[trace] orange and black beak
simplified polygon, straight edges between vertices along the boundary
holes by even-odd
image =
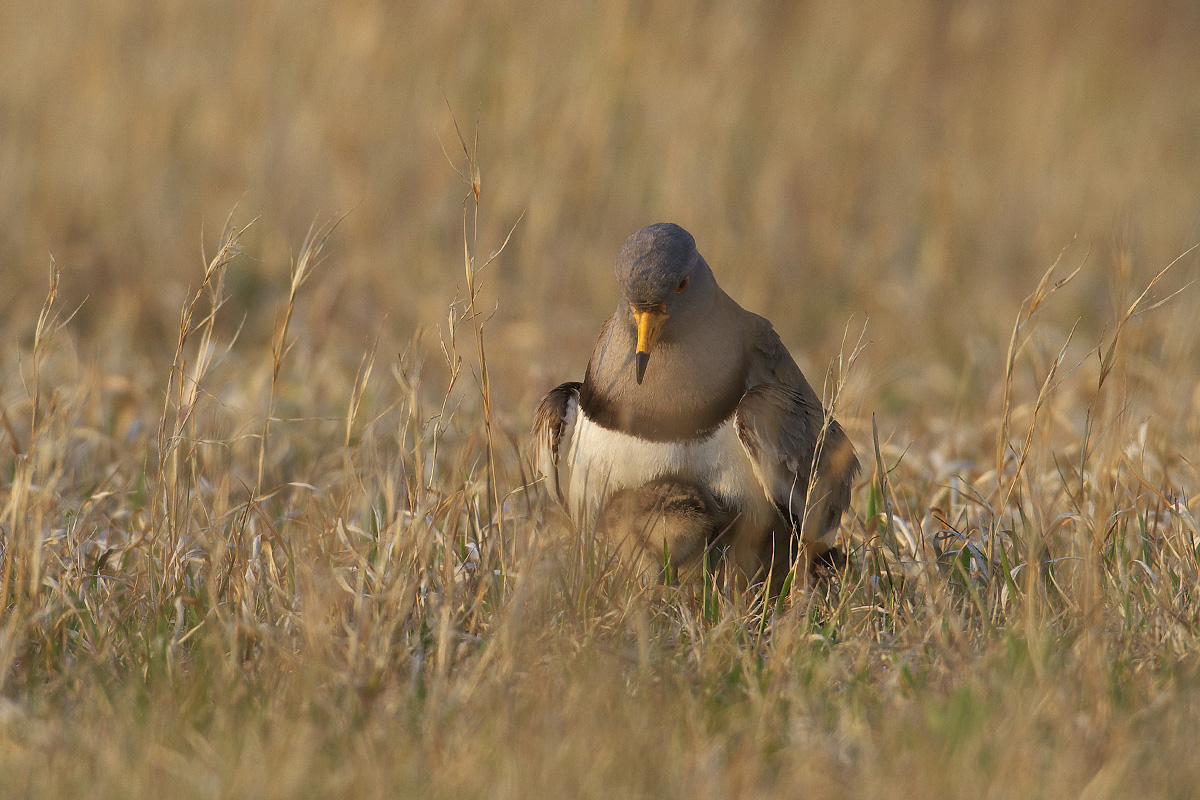
[[[650,355],[658,340],[663,325],[669,316],[663,303],[651,308],[640,308],[636,305],[632,306],[633,315],[637,326],[638,336],[635,356],[637,381],[640,386],[643,379]]]

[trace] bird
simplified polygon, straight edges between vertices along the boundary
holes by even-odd
[[[606,499],[596,525],[597,532],[615,548],[619,561],[624,561],[638,573],[667,579],[697,574],[697,567],[703,567],[705,554],[732,520],[730,512],[718,505],[711,493],[697,483],[684,481],[674,476],[664,476],[641,485],[618,489]]]
[[[675,512],[667,513],[663,531],[689,530],[705,538],[704,547],[718,547],[744,585],[767,581],[778,587],[793,566],[812,565],[828,554],[860,468],[852,442],[824,406],[768,320],[741,307],[720,286],[690,233],[674,223],[657,223],[638,230],[620,247],[614,269],[620,293],[616,309],[603,325],[581,381],[565,382],[550,391],[536,408],[531,436],[536,470],[578,530],[618,536],[646,516],[644,507],[672,485],[699,492],[702,524],[689,523]],[[656,554],[683,563],[694,555],[696,542],[674,541]],[[607,508],[626,508],[627,521]]]

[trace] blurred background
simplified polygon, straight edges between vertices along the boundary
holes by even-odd
[[[0,6],[0,320],[7,341],[28,339],[43,299],[51,253],[62,270],[62,303],[79,311],[70,328],[82,356],[131,375],[167,374],[186,288],[195,287],[227,217],[251,226],[231,273],[221,324],[227,341],[241,327],[234,353],[265,350],[286,295],[288,269],[310,227],[345,214],[292,322],[301,347],[321,351],[350,376],[374,341],[385,364],[406,348],[439,368],[438,338],[463,279],[464,162],[453,120],[478,148],[482,190],[478,251],[486,257],[524,213],[506,250],[482,276],[493,387],[503,423],[519,431],[548,387],[580,376],[599,326],[615,304],[612,262],[625,237],[647,223],[672,220],[691,230],[724,287],[743,305],[770,318],[815,384],[866,323],[869,344],[855,369],[847,414],[881,411],[901,421],[978,402],[994,404],[1013,319],[1043,273],[1064,249],[1062,275],[1083,263],[1082,273],[1045,312],[1045,324],[1067,330],[1078,320],[1082,359],[1149,277],[1200,239],[1200,5],[1189,0],[954,2],[527,2],[316,0],[10,0]],[[1169,304],[1159,367],[1197,369],[1196,290]],[[1199,273],[1193,253],[1158,294],[1164,295]]]

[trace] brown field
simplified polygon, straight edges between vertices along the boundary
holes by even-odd
[[[1200,344],[1200,122],[1200,7],[1188,0],[948,2],[389,3],[381,0],[8,0],[0,19],[0,797],[1087,797],[1194,797],[1200,777]],[[772,321],[815,386],[824,388],[865,464],[841,537],[852,563],[835,579],[770,604],[704,587],[641,586],[590,541],[572,534],[530,477],[523,443],[537,398],[557,382],[578,377],[617,292],[610,267],[623,239],[645,223],[670,220],[690,229],[725,289]]]

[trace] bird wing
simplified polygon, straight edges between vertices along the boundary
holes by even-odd
[[[564,502],[563,490],[565,481],[560,468],[564,466],[560,457],[569,447],[578,413],[580,382],[566,382],[550,391],[541,401],[535,413],[532,431],[535,468],[545,478],[547,489],[560,503]]]
[[[750,373],[751,388],[745,393],[734,414],[738,436],[750,459],[755,476],[768,496],[797,533],[807,540],[817,540],[834,530],[849,503],[852,481],[860,468],[853,446],[839,424],[825,412],[820,401],[773,330],[768,327],[756,340]]]

